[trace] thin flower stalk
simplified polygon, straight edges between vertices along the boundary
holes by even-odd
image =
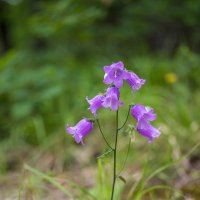
[[[97,124],[101,134],[104,140],[108,147],[112,150],[114,150],[108,142],[106,138],[105,139],[105,135],[104,135],[102,130],[98,119],[96,119]]]
[[[113,200],[114,196],[115,186],[117,176],[116,171],[117,154],[117,150],[118,136],[118,109],[116,112],[116,126],[115,141],[114,153],[113,164],[113,178],[112,189],[111,196],[111,200]]]

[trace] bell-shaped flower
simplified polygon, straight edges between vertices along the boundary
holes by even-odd
[[[103,107],[108,108],[108,107],[112,110],[118,110],[118,107],[123,105],[123,102],[120,102],[119,99],[120,93],[118,88],[116,87],[112,87],[108,88],[106,92],[106,96],[102,105]]]
[[[160,135],[160,131],[151,125],[149,121],[148,121],[143,118],[141,118],[138,122],[136,128],[139,133],[144,136],[148,138],[149,140],[149,142],[147,143],[151,144],[154,138],[159,137]]]
[[[110,87],[106,90],[106,96],[108,96],[113,95],[113,94],[117,96],[118,100],[120,96],[120,93],[119,88],[112,86]]]
[[[83,138],[92,131],[93,127],[92,121],[89,120],[84,118],[85,119],[80,120],[74,127],[71,127],[67,125],[67,126],[66,130],[71,134],[73,135],[75,140],[77,143],[81,143],[84,144],[83,142]]]
[[[87,96],[86,98],[87,102],[91,105],[90,106],[89,108],[91,112],[94,116],[95,118],[96,116],[96,111],[103,106],[102,105],[102,104],[105,98],[105,96],[104,96],[100,94],[96,96],[90,100],[89,100]]]
[[[149,138],[149,144],[152,143],[153,139],[160,136],[160,131],[151,125],[150,122],[151,121],[155,120],[157,116],[156,115],[153,109],[149,107],[146,107],[140,104],[135,104],[131,109],[131,114],[137,121],[136,130],[142,135],[148,138]]]
[[[151,121],[155,120],[157,116],[154,112],[153,114],[154,110],[152,108],[148,107],[146,107],[140,104],[138,104],[134,105],[131,109],[131,113],[134,118],[138,121],[142,118],[147,119],[145,120]]]
[[[105,71],[104,81],[102,81],[106,84],[110,84],[113,83],[117,88],[121,88],[123,85],[123,80],[128,78],[128,74],[126,73],[124,69],[124,65],[123,62],[120,61],[116,63],[111,64],[113,65],[108,66],[104,66],[104,73]]]
[[[145,82],[145,80],[144,79],[140,79],[135,73],[131,72],[125,72],[127,73],[126,78],[127,76],[126,80],[128,84],[132,87],[133,92],[140,89],[140,88]]]

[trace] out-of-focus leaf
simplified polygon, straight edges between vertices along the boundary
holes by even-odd
[[[117,178],[119,178],[125,185],[126,183],[126,179],[120,175],[121,176],[117,176]]]
[[[111,149],[107,150],[106,152],[96,158],[100,159],[104,158],[113,152],[113,150]]]
[[[30,116],[30,114],[32,110],[32,106],[31,102],[22,102],[18,103],[15,103],[12,107],[12,115],[15,119],[19,119],[25,117],[27,117],[29,114]]]

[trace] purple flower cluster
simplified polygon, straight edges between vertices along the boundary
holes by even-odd
[[[120,95],[120,89],[123,85],[123,82],[126,81],[131,87],[133,92],[140,89],[141,86],[145,83],[145,79],[140,79],[135,73],[127,71],[124,67],[124,63],[120,61],[109,66],[104,66],[104,71],[105,73],[103,83],[109,85],[110,85],[107,89],[105,94],[99,94],[94,97],[95,98],[89,99],[86,97],[87,103],[88,101],[90,112],[94,115],[95,119],[97,115],[97,111],[102,107],[106,108],[110,108],[112,110],[118,110],[119,106],[123,106],[123,102],[119,101]],[[153,109],[149,109],[141,105],[138,104],[132,107],[131,112],[133,116],[137,121],[137,125],[136,130],[142,135],[149,138],[149,143],[151,143],[154,138],[159,136],[159,131],[151,125],[149,121],[155,120],[157,115],[153,113]],[[83,138],[91,131],[93,127],[92,122],[86,119],[82,119],[76,126],[72,127],[67,126],[67,131],[74,136],[76,143],[83,143]]]
[[[105,108],[109,108],[112,110],[118,110],[118,107],[124,105],[122,104],[124,103],[119,101],[120,93],[119,89],[123,86],[123,82],[124,80],[131,86],[133,91],[138,90],[139,90],[141,86],[145,83],[145,80],[141,79],[135,74],[124,69],[124,64],[120,61],[109,66],[105,66],[104,69],[105,74],[104,77],[104,81],[102,81],[106,84],[114,84],[108,88],[105,96],[101,94],[100,94],[89,100],[87,96],[86,99],[90,105],[90,110],[92,114],[96,117],[96,112],[99,108],[103,107]]]
[[[123,80],[124,80],[132,87],[133,93],[135,90],[139,90],[141,86],[145,83],[145,80],[139,78],[136,74],[132,72],[128,72],[128,71],[124,69],[124,64],[120,61],[116,63],[115,63],[110,66],[105,66],[104,69],[105,74],[104,77],[104,81],[102,81],[106,84],[110,84],[112,83],[116,86],[114,87],[121,88],[123,85]]]
[[[124,103],[119,101],[120,93],[118,88],[114,86],[112,86],[107,89],[106,94],[105,96],[100,94],[94,97],[93,99],[89,100],[87,96],[86,99],[90,106],[89,108],[92,114],[96,117],[96,112],[99,108],[103,107],[106,108],[110,108],[112,110],[118,110],[118,107],[124,105],[122,104]]]

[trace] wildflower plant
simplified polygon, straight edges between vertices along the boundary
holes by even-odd
[[[133,93],[141,88],[141,86],[145,84],[145,80],[140,78],[134,73],[125,69],[123,62],[120,61],[109,66],[104,66],[104,71],[105,73],[103,83],[109,86],[108,87],[105,94],[99,94],[91,99],[85,98],[88,103],[90,112],[94,115],[94,119],[81,119],[75,126],[71,127],[68,124],[66,130],[73,136],[77,144],[78,143],[84,144],[83,140],[85,136],[91,132],[93,128],[93,124],[96,123],[100,130],[100,132],[108,147],[110,152],[113,152],[113,176],[111,198],[109,199],[113,200],[114,196],[115,187],[116,179],[121,177],[117,173],[116,166],[117,158],[118,136],[119,131],[126,125],[130,112],[132,116],[136,121],[136,125],[132,125],[137,132],[144,137],[148,138],[148,143],[151,144],[155,138],[160,137],[160,130],[151,125],[151,121],[155,120],[157,116],[154,112],[153,108],[139,104],[129,105],[128,113],[124,123],[120,128],[118,121],[119,112],[119,108],[125,104],[120,101],[120,90],[126,81],[131,87],[132,93]],[[97,117],[97,111],[102,108],[108,108],[116,112],[116,123],[115,134],[114,145],[109,144],[100,126],[99,121]]]

